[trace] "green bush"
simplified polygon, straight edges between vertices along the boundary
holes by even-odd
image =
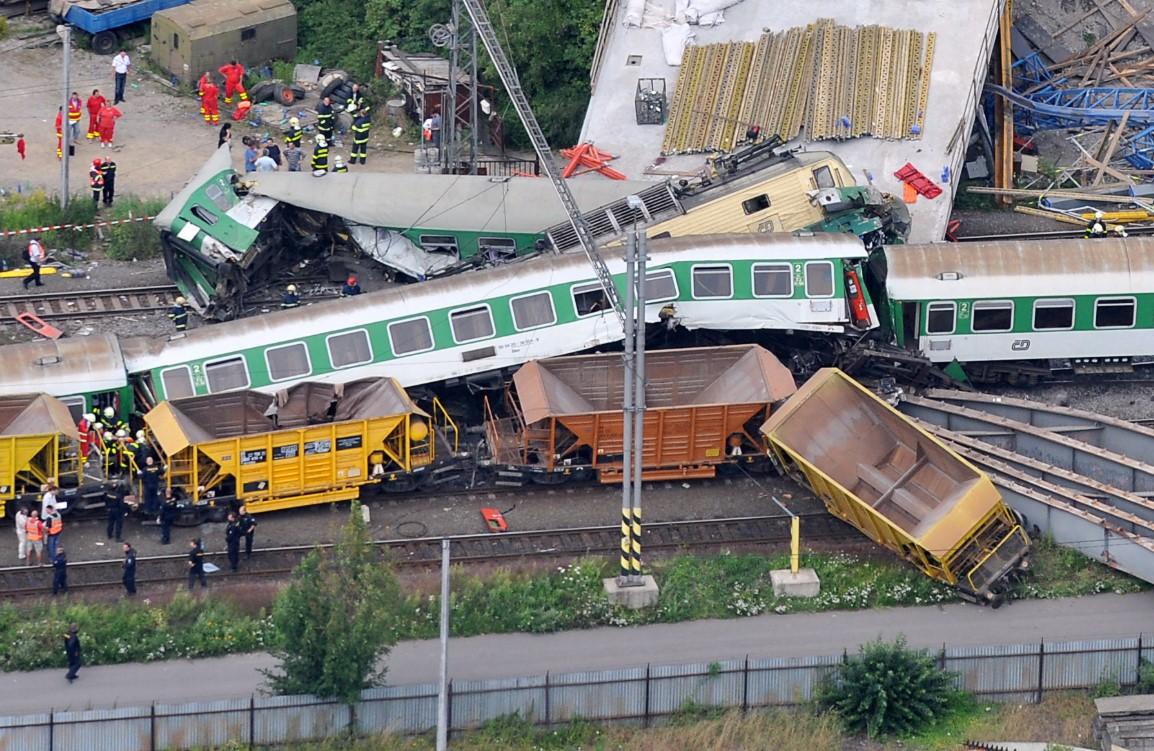
[[[114,225],[105,229],[107,241],[107,256],[115,260],[140,260],[159,257],[163,252],[159,232],[150,220]],[[143,199],[132,196],[123,196],[114,202],[112,212],[105,212],[103,219],[127,219],[154,216],[162,210],[167,202],[163,199]]]
[[[13,194],[0,198],[0,227],[16,229],[67,224],[88,224],[100,220],[124,219],[156,215],[168,203],[163,199],[145,199],[123,194],[118,196],[111,210],[102,209],[98,215],[89,195],[75,195],[66,209],[61,209],[56,199],[41,191],[24,194]],[[159,233],[149,220],[105,227],[98,233],[93,229],[46,232],[39,235],[46,249],[71,248],[89,252],[95,247],[105,247],[109,258],[116,260],[140,260],[159,257],[162,250]],[[21,251],[27,244],[28,236],[0,238],[0,257],[18,265]]]
[[[9,26],[8,21],[6,17],[0,16],[0,41],[8,37],[9,31]]]
[[[952,685],[953,675],[938,668],[926,651],[908,649],[903,636],[893,643],[873,642],[863,646],[858,655],[847,658],[819,689],[818,700],[820,704],[837,712],[851,731],[862,732],[873,738],[882,736],[915,733],[947,715],[959,693]]]

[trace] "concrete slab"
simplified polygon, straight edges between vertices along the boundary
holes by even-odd
[[[887,141],[871,138],[836,141],[804,142],[804,136],[789,145],[837,153],[863,185],[868,170],[881,190],[900,196],[903,187],[892,174],[908,161],[936,183],[947,165],[952,179],[937,199],[920,198],[910,208],[913,219],[909,243],[942,241],[949,215],[952,194],[963,165],[966,146],[1004,0],[956,0],[952,2],[925,2],[921,0],[859,0],[855,2],[815,3],[810,0],[743,0],[725,11],[725,22],[715,27],[693,27],[696,45],[738,40],[757,41],[764,28],[778,31],[828,18],[845,25],[880,25],[938,33],[923,138],[913,141]],[[665,125],[636,125],[633,100],[639,78],[664,78],[672,98],[679,68],[665,64],[660,29],[623,27],[622,23],[628,3],[620,3],[609,30],[580,139],[594,142],[598,148],[620,156],[612,165],[631,179],[663,179],[670,175],[696,173],[704,164],[705,155],[668,157],[657,166]],[[587,175],[577,179],[605,179],[598,175]]]
[[[642,579],[642,584],[635,586],[620,586],[616,578],[607,578],[603,580],[604,589],[609,599],[612,604],[636,610],[656,605],[658,601],[659,589],[654,577],[646,574]]]
[[[772,570],[770,573],[774,596],[779,597],[787,596],[791,597],[810,598],[816,597],[820,592],[820,580],[815,571],[809,568],[802,568],[795,574],[787,569]]]

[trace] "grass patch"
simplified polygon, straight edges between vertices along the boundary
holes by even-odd
[[[1092,727],[1096,712],[1092,698],[1085,692],[1055,692],[1046,694],[1041,704],[996,704],[972,701],[941,723],[924,732],[884,746],[887,750],[910,749],[917,751],[955,751],[962,740],[1040,742],[1089,747],[1096,747]]]
[[[118,195],[111,209],[104,208],[97,212],[88,193],[74,196],[66,209],[61,209],[57,201],[42,190],[24,194],[11,194],[0,198],[0,227],[16,229],[65,224],[86,224],[101,220],[125,219],[156,215],[168,202],[163,199],[138,197],[126,194]],[[161,256],[160,232],[149,222],[133,222],[103,228],[99,234],[94,230],[70,230],[42,233],[39,238],[47,250],[69,248],[90,252],[102,252],[114,260],[142,260]],[[0,238],[0,257],[11,266],[21,266],[20,253],[27,246],[28,236]]]
[[[1123,573],[1098,563],[1088,564],[1087,558],[1075,550],[1056,545],[1049,537],[1036,539],[1033,558],[1031,562],[1032,575],[1017,585],[1013,596],[1019,599],[1049,599],[1111,592],[1119,594],[1132,593],[1148,589],[1150,585]]]

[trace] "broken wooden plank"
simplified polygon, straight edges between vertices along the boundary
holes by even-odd
[[[1107,166],[1113,157],[1119,143],[1121,135],[1125,132],[1130,112],[1126,111],[1117,125],[1109,140],[1109,145],[1104,155],[1100,157],[1101,165],[1092,183],[1093,185],[1097,185],[1101,184]]]
[[[1147,19],[1145,13],[1141,14],[1126,0],[1117,0],[1118,4],[1133,18],[1139,19],[1135,27],[1136,32],[1145,41],[1148,46],[1154,47],[1154,20]]]
[[[1056,63],[1067,60],[1075,54],[1063,44],[1054,39],[1032,16],[1027,15],[1015,20],[1014,25],[1031,43],[1035,47]]]

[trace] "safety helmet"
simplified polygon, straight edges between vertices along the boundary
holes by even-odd
[[[90,423],[94,423],[96,419],[95,415],[92,413],[85,413],[82,418]]]
[[[94,167],[100,167],[102,163],[102,162],[101,158],[97,157],[98,158],[94,158],[92,163]]]
[[[138,430],[135,435],[136,438],[140,440],[144,440],[145,436],[145,431],[143,430]]]
[[[316,137],[316,145],[323,148],[327,145],[327,142],[325,136],[319,133]]]
[[[358,280],[356,276],[357,275],[350,275],[347,280],[348,285],[349,284],[356,284]]]
[[[94,422],[91,428],[99,434],[103,429],[103,424],[99,422]]]
[[[1102,211],[1100,210],[1096,210],[1095,213],[1095,218],[1100,219],[1102,219],[1104,215]]]
[[[342,156],[338,154],[334,156],[334,164],[338,167],[344,164]]]
[[[123,438],[128,436],[127,431],[126,431],[122,429],[116,431],[115,436],[117,438]]]
[[[182,296],[178,296],[175,301],[176,304],[181,305],[185,305],[187,302],[186,298]]]
[[[294,293],[297,292],[297,288],[295,284],[290,284],[286,287],[286,291],[290,293]]]
[[[104,441],[109,442],[114,441],[114,436],[111,431],[103,433],[103,437]]]
[[[110,418],[114,417],[115,413],[114,409],[111,407],[104,407],[103,413],[105,418]]]
[[[290,117],[289,122],[290,126],[294,128],[299,128],[300,124],[299,119],[295,117]]]

